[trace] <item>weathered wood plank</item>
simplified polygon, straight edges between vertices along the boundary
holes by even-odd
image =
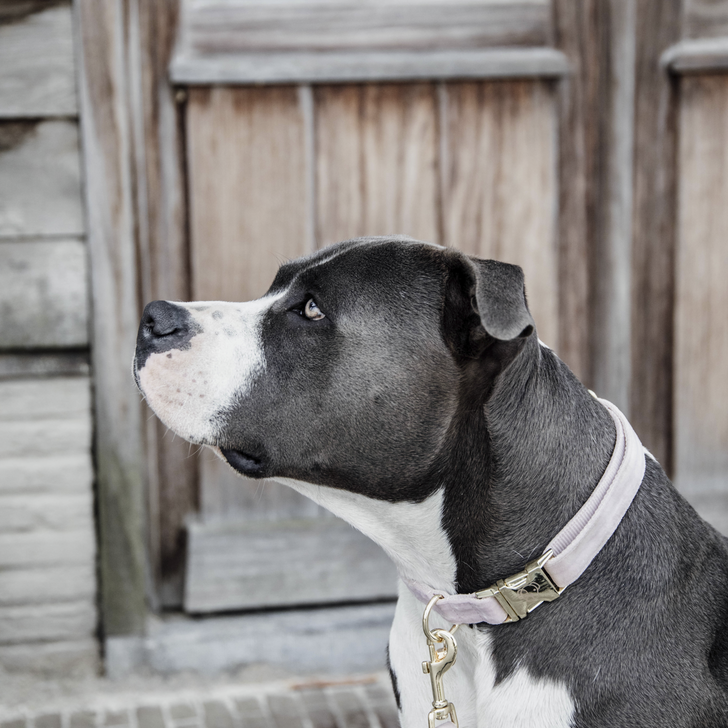
[[[0,242],[0,316],[2,323],[0,330],[0,348],[15,349],[38,347],[79,347],[88,345],[88,302],[86,249],[82,241],[24,242]]]
[[[9,457],[35,457],[39,455],[57,455],[90,452],[91,442],[91,417],[86,418],[27,421],[14,422],[10,421],[0,422],[0,458]]]
[[[444,183],[444,242],[473,255],[516,263],[524,268],[529,302],[541,339],[558,350],[559,338],[557,276],[558,264],[555,234],[555,213],[557,197],[555,135],[555,109],[552,89],[544,82],[515,82],[448,84],[446,88],[444,135],[445,156]]]
[[[188,566],[185,593],[185,610],[191,612],[209,612],[237,608],[248,608],[342,601],[383,599],[396,596],[396,569],[377,545],[345,523],[331,519],[301,519],[274,523],[195,523],[189,525]]]
[[[591,387],[602,396],[611,401],[629,417],[631,382],[631,298],[634,107],[635,100],[636,12],[635,0],[608,0],[602,7],[601,25],[604,59],[602,82],[598,179],[599,193],[595,211],[595,242],[591,256],[592,274],[590,319],[591,335]]]
[[[135,247],[134,155],[127,93],[130,86],[127,38],[137,38],[136,28],[126,26],[132,15],[123,0],[99,3],[94,0],[76,0],[79,49],[79,92],[82,127],[84,171],[93,310],[93,361],[96,387],[95,420],[98,509],[100,534],[101,607],[105,634],[142,633],[146,616],[145,507],[146,462],[144,453],[142,412],[139,397],[129,373],[129,355],[133,350],[140,314]]]
[[[728,320],[725,314],[728,303],[728,249],[726,245],[728,224],[728,76],[682,78],[681,87],[678,198],[679,202],[675,313],[675,411],[676,483],[685,492],[725,492],[728,479],[728,384],[727,372],[728,348]]]
[[[637,46],[634,127],[634,179],[632,280],[632,358],[630,419],[645,446],[651,451],[667,471],[671,473],[673,450],[673,392],[675,249],[677,217],[677,119],[678,99],[676,83],[658,66],[660,53],[679,38],[682,2],[670,0],[644,0],[637,3]]]
[[[0,493],[40,493],[45,492],[62,493],[89,493],[93,482],[93,472],[90,450],[73,454],[64,453],[60,455],[50,456],[36,454],[31,458],[14,455],[10,457],[0,459]]]
[[[0,11],[0,118],[20,118],[52,116],[69,116],[77,114],[71,2],[64,2],[32,12],[21,14],[23,4],[17,0],[6,0],[4,5],[15,6],[19,12],[10,15],[8,7]]]
[[[326,3],[232,3],[192,0],[186,3],[181,26],[181,45],[189,51],[200,53],[231,54],[239,52],[389,49],[479,48],[493,46],[546,45],[551,32],[548,1],[488,3],[456,2],[426,3],[348,2]]]
[[[87,350],[67,350],[56,352],[36,352],[38,351],[0,353],[0,380],[34,377],[40,378],[73,376],[86,377],[90,374],[89,355]]]
[[[96,610],[92,600],[50,604],[32,606],[25,605],[17,607],[0,607],[0,645],[4,645],[43,641],[66,641],[93,637],[96,629]]]
[[[98,642],[94,637],[88,637],[83,639],[66,641],[38,642],[14,645],[0,645],[0,665],[8,671],[21,672],[48,677],[62,675],[67,678],[77,678],[90,677],[98,674],[100,663]]]
[[[37,531],[26,533],[0,533],[0,568],[21,568],[56,565],[65,566],[78,565],[82,566],[94,562],[95,556],[95,538],[91,529],[85,528],[75,531]]]
[[[87,492],[76,494],[34,494],[31,498],[27,494],[19,495],[0,495],[0,533],[20,532],[36,530],[81,530],[85,528],[92,532],[94,531],[91,483],[86,482]]]
[[[0,606],[15,606],[79,600],[93,601],[96,595],[95,562],[89,558],[85,563],[77,565],[54,565],[50,567],[35,567],[31,569],[20,569],[0,570]]]
[[[188,102],[187,141],[189,169],[193,297],[202,300],[246,300],[263,295],[282,260],[311,252],[307,236],[307,200],[303,117],[296,89],[292,87],[275,88],[191,88]]]
[[[728,36],[728,2],[724,0],[685,0],[682,27],[682,35],[687,38],[706,38]]]
[[[597,198],[596,179],[599,125],[595,120],[601,117],[599,104],[603,94],[599,85],[602,81],[601,64],[600,10],[605,5],[592,0],[575,3],[570,0],[553,0],[555,44],[566,55],[572,71],[558,84],[556,93],[558,113],[558,199],[559,311],[560,332],[559,355],[582,381],[590,385],[592,364],[589,313],[591,282],[590,259],[593,247],[594,211]]]
[[[82,377],[71,377],[25,381],[21,380],[0,382],[0,400],[2,404],[0,411],[0,421],[63,419],[73,418],[82,420],[90,418],[91,398],[89,378]]]
[[[674,73],[679,74],[714,73],[728,71],[728,38],[724,37],[692,40],[683,40],[667,48],[660,57],[660,65]],[[728,27],[728,18],[726,23]]]
[[[143,163],[137,167],[139,197],[142,210],[139,229],[140,273],[143,303],[157,299],[190,300],[190,281],[184,165],[184,123],[185,105],[175,101],[175,94],[168,77],[168,67],[176,34],[179,3],[143,0],[137,4],[139,31],[139,95],[133,110],[139,143],[143,142]],[[167,429],[149,411],[146,418],[147,448],[149,463],[149,510],[148,515],[151,570],[156,587],[156,598],[166,607],[181,607],[184,560],[184,519],[189,512],[197,510],[197,469],[195,459],[189,457],[188,443],[165,434]]]
[[[78,124],[72,120],[0,122],[0,237],[51,235],[79,236],[84,233],[79,156]]]
[[[181,84],[225,84],[342,83],[384,81],[417,81],[474,78],[560,78],[569,72],[568,62],[562,53],[552,48],[532,48],[501,48],[485,50],[453,50],[348,52],[286,53],[243,53],[231,55],[191,56],[178,55],[174,58],[170,71],[173,82]]]
[[[114,638],[106,640],[105,651],[107,674],[114,679],[146,668],[162,674],[191,671],[210,675],[261,662],[260,654],[250,650],[250,637],[255,634],[266,647],[265,662],[293,671],[341,676],[358,672],[370,672],[383,669],[385,650],[394,612],[394,604],[381,604],[317,609],[291,610],[269,613],[195,619],[171,619],[154,621],[146,638]]]
[[[363,86],[324,86],[315,88],[317,243],[323,245],[362,235],[404,234],[430,242],[439,242],[437,106],[433,84],[395,85],[368,84]]]

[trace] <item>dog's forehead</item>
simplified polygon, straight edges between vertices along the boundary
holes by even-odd
[[[320,250],[306,257],[285,263],[281,266],[268,292],[275,295],[293,288],[298,284],[308,286],[316,284],[334,286],[341,285],[345,286],[371,282],[385,283],[394,276],[402,284],[415,279],[425,260],[441,247],[402,237],[381,238],[361,238],[343,242]]]

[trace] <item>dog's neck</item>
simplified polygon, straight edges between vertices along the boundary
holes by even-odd
[[[279,479],[354,525],[386,550],[404,577],[447,593],[476,591],[522,569],[527,561],[542,553],[545,546],[584,503],[603,474],[614,448],[615,432],[611,417],[556,356],[533,337],[499,378],[485,406],[473,408],[465,397],[463,411],[451,428],[452,440],[444,444],[437,470],[431,476],[428,497],[419,502],[390,503],[340,489],[287,479]]]
[[[471,412],[465,427],[471,439],[469,457],[454,458],[450,463],[451,475],[446,484],[443,502],[443,526],[448,535],[457,565],[457,592],[466,593],[481,589],[522,569],[527,561],[541,554],[547,544],[583,504],[600,479],[609,461],[615,443],[615,430],[610,415],[588,392],[560,360],[533,336],[506,370],[500,375],[486,404],[476,413]]]

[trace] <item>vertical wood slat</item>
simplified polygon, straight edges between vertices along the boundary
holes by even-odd
[[[309,222],[310,207],[305,145],[306,135],[304,112],[298,91],[295,87],[241,88],[190,88],[187,109],[187,140],[191,233],[192,295],[194,299],[244,301],[261,296],[269,286],[281,261],[310,253]],[[268,518],[279,509],[283,515],[318,513],[318,509],[300,495],[280,484],[241,479],[226,465],[206,452],[200,460],[200,505],[204,517]]]
[[[676,482],[683,491],[689,494],[725,492],[725,481],[728,465],[728,363],[728,246],[728,96],[728,76],[683,77],[680,82],[681,90],[679,160],[679,197],[676,293],[675,389]]]
[[[559,311],[560,329],[559,354],[581,380],[590,385],[591,370],[589,312],[591,235],[595,195],[595,174],[598,143],[598,133],[599,73],[598,6],[596,0],[583,0],[575,3],[571,0],[553,0],[555,45],[567,55],[573,71],[557,85],[557,101],[559,159],[558,180]]]
[[[447,166],[443,173],[444,242],[473,255],[516,263],[524,268],[529,303],[535,319],[540,338],[557,350],[559,345],[558,298],[557,285],[558,265],[555,235],[557,181],[553,90],[546,82],[522,82],[446,84],[444,143]]]
[[[139,53],[135,129],[138,136],[137,193],[140,211],[139,242],[142,304],[156,299],[185,300],[190,299],[190,282],[184,172],[183,105],[176,103],[167,71],[176,33],[179,9],[177,1],[135,0]],[[196,459],[189,457],[189,444],[169,434],[165,426],[145,407],[149,477],[149,547],[156,599],[163,607],[176,607],[182,604],[182,583],[184,575],[184,525],[187,514],[198,508]]]
[[[195,300],[247,300],[261,296],[272,280],[280,263],[308,252],[306,229],[307,207],[303,116],[296,87],[190,88],[188,105],[188,153],[191,227],[192,293]]]
[[[676,83],[659,65],[660,54],[680,38],[682,1],[664,0],[643,0],[637,4],[637,43],[634,136],[635,153],[634,176],[632,282],[632,308],[631,421],[643,442],[670,474],[673,466],[673,388],[675,246],[676,242],[677,128],[678,101]]]
[[[102,624],[106,636],[143,633],[145,624],[145,467],[142,412],[138,394],[129,375],[129,360],[134,344],[139,320],[137,267],[136,263],[132,133],[128,113],[127,4],[121,0],[99,3],[94,0],[75,0],[79,33],[79,80],[88,237],[94,317],[92,357],[95,380],[95,450],[100,539],[100,565]]]
[[[315,120],[317,241],[320,246],[363,235],[403,234],[430,242],[439,242],[437,143],[437,112],[435,88],[433,84],[367,84],[344,86],[320,86],[315,89]]]
[[[600,122],[599,182],[599,199],[595,212],[595,237],[592,255],[591,338],[591,382],[594,389],[617,406],[629,417],[631,381],[631,296],[634,105],[635,101],[636,9],[635,0],[608,0],[603,6],[602,22],[604,63]]]

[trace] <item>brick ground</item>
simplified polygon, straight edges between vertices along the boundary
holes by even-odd
[[[120,705],[120,699],[111,700],[112,705],[95,707],[71,706],[57,710],[24,708],[15,715],[2,716],[0,728],[398,728],[399,722],[392,692],[384,676],[378,675],[346,683],[304,683],[270,688],[247,685],[238,689],[227,687],[224,691],[197,693],[191,690],[155,697],[150,695],[128,698]]]

